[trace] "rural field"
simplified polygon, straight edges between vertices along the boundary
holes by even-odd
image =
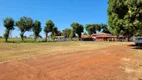
[[[133,42],[85,42],[73,41],[69,41],[67,42],[59,42],[37,43],[5,43],[1,42],[0,45],[0,80],[141,80],[142,76],[142,48],[135,47]]]
[[[0,80],[142,80],[142,25],[142,0],[1,0],[0,15]]]

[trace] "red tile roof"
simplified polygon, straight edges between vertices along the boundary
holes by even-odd
[[[105,33],[100,33],[98,34],[92,34],[91,38],[92,36],[92,38],[101,37],[112,38],[116,38],[118,36],[114,35]],[[90,36],[88,35],[82,35],[82,38],[90,38]],[[120,35],[119,37],[126,37],[121,35]]]
[[[90,38],[92,37],[87,34],[80,36],[83,38]]]
[[[63,36],[55,36],[55,38],[66,38]]]

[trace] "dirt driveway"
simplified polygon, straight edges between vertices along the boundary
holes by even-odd
[[[80,52],[69,54],[64,55],[46,56],[38,58],[34,58],[30,59],[15,61],[5,63],[1,63],[0,66],[0,80],[141,80],[138,78],[142,77],[141,71],[138,71],[141,69],[137,67],[137,65],[138,57],[134,56],[131,50],[132,49],[131,47],[124,44],[122,45],[116,46],[112,46],[107,48],[95,50]]]

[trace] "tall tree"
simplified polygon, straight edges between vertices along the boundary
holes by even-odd
[[[110,31],[114,34],[119,35],[121,34],[127,36],[129,38],[134,35],[137,34],[139,34],[142,30],[142,25],[141,27],[142,23],[142,1],[140,0],[109,0],[108,5],[109,3],[108,12],[108,23]]]
[[[71,28],[72,27],[74,32],[78,35],[78,39],[81,40],[81,36],[83,31],[84,33],[84,29],[83,25],[82,25],[78,23],[75,22],[71,24]]]
[[[128,8],[128,13],[125,17],[125,22],[124,26],[126,30],[127,28],[126,32],[124,32],[126,31],[122,32],[128,36],[132,36],[133,34],[136,35],[142,35],[142,0],[127,0],[126,3],[126,4]],[[126,33],[129,32],[129,34]]]
[[[24,34],[26,31],[30,31],[32,29],[33,25],[33,20],[31,18],[23,16],[24,17],[21,17],[19,21],[16,22],[16,25],[19,29],[21,31],[20,36],[23,42],[24,40]]]
[[[6,29],[4,35],[5,41],[7,42],[9,37],[10,31],[14,29],[14,20],[10,17],[8,17],[4,19],[4,26]]]
[[[109,3],[108,12],[108,22],[111,33],[112,33],[116,35],[120,35],[123,29],[123,20],[125,15],[127,14],[128,10],[127,6],[124,4],[125,0],[109,0],[108,5]]]
[[[49,20],[46,22],[46,25],[44,29],[45,35],[46,33],[45,41],[47,41],[48,33],[52,32],[53,29],[55,25],[54,25],[53,21]]]
[[[63,33],[63,35],[65,38],[69,38],[71,31],[71,29],[67,28],[62,31]]]
[[[40,35],[41,30],[42,30],[40,21],[36,20],[34,23],[33,28],[34,36],[35,42],[37,38],[41,36]]]

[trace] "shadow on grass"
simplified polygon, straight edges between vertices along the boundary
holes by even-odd
[[[142,50],[142,45],[138,45],[132,44],[127,46],[133,47],[131,48],[133,49],[138,49]]]

